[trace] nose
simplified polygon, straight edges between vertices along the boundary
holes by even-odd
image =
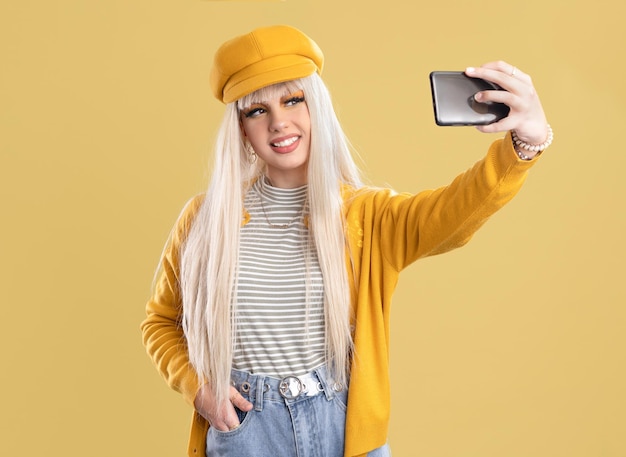
[[[271,112],[271,117],[269,126],[271,131],[275,131],[276,132],[282,130],[288,126],[288,118],[287,113],[280,109],[276,109]]]

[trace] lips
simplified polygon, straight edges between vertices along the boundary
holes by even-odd
[[[297,136],[296,136],[277,142],[273,142],[270,144],[274,147],[287,147],[293,144],[293,143],[299,139]]]
[[[287,137],[279,138],[269,143],[271,147],[275,152],[282,153],[286,153],[291,152],[297,148],[299,144],[301,136],[296,135]]]

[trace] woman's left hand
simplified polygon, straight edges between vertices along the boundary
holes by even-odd
[[[548,134],[547,120],[539,98],[533,85],[531,77],[514,66],[504,61],[498,61],[485,64],[480,67],[468,67],[465,72],[467,76],[481,78],[497,84],[505,90],[482,91],[476,94],[475,99],[479,102],[497,102],[507,104],[510,109],[508,116],[495,123],[476,127],[482,132],[491,133],[514,130],[521,140],[529,144],[540,144],[547,140]]]

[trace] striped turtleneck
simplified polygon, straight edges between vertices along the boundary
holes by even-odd
[[[236,286],[236,335],[233,365],[235,369],[281,378],[290,375],[302,375],[325,363],[325,341],[322,276],[314,246],[308,244],[309,235],[304,214],[306,210],[307,186],[292,189],[274,188],[262,177],[255,182],[245,197],[244,206],[251,219],[241,228],[238,278]]]

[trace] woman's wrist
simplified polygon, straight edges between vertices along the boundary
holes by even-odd
[[[540,144],[531,144],[521,140],[517,135],[516,131],[511,129],[511,140],[513,143],[513,148],[517,154],[518,157],[523,160],[532,160],[537,155],[547,149],[551,145],[554,138],[554,133],[550,124],[547,124],[548,132],[548,136],[544,142]]]
[[[547,138],[542,144],[530,144],[523,141],[519,138],[515,130],[511,130],[511,137],[514,148],[519,158],[523,160],[530,160],[550,146],[554,138],[553,131],[550,125],[547,123]]]

